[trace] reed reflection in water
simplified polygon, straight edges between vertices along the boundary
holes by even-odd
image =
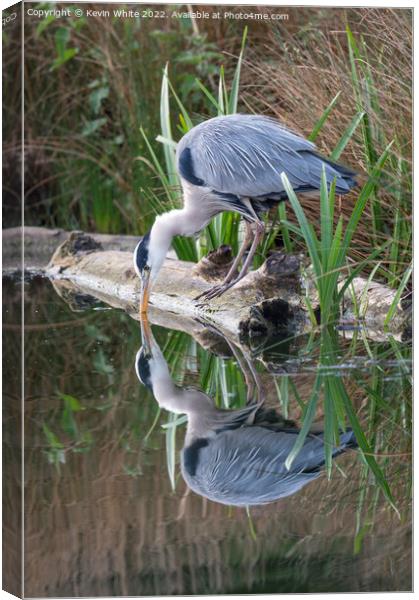
[[[139,384],[132,364],[140,343],[139,324],[118,310],[86,310],[73,313],[45,279],[36,278],[25,285],[25,590],[28,597],[314,592],[411,589],[410,446],[409,386],[405,363],[396,357],[392,348],[370,343],[370,352],[384,357],[376,367],[364,371],[339,369],[376,451],[385,454],[385,472],[403,519],[399,519],[378,490],[356,451],[337,457],[330,482],[322,469],[317,479],[290,496],[272,503],[249,509],[224,505],[189,491],[174,464],[174,490],[169,476],[167,440],[180,449],[185,437],[183,419],[160,410],[150,391]],[[172,378],[183,388],[192,384],[215,398],[219,407],[246,408],[251,371],[226,348],[214,354],[185,333],[153,326],[154,336],[167,361]],[[299,361],[301,344],[291,342],[278,368],[295,369],[286,377],[277,378],[280,400],[274,386],[267,385],[268,377],[259,364],[260,393],[254,380],[251,400],[265,399],[266,414],[279,406],[285,418],[281,428],[301,419],[301,408],[296,397],[307,398],[314,384],[313,364]],[[7,304],[5,338],[11,349],[20,319],[20,298],[17,283],[5,280]],[[10,376],[4,419],[9,425],[15,417],[20,391],[19,383]],[[7,471],[21,473],[14,446],[6,447]],[[349,363],[346,355],[362,357],[363,344],[349,342],[339,363]],[[358,386],[361,381],[375,392],[371,410]],[[12,373],[17,359],[9,352],[4,373]],[[273,347],[264,363],[280,360]],[[398,351],[408,360],[408,347],[398,343]],[[5,488],[4,501],[12,503],[13,495]],[[5,444],[13,444],[11,433],[6,435]],[[323,420],[320,405],[315,420]],[[240,395],[241,405],[231,402]]]
[[[137,354],[135,364],[136,373],[141,382],[151,390],[160,407],[177,414],[186,414],[188,419],[184,444],[181,454],[181,469],[184,480],[191,490],[211,500],[233,506],[250,506],[269,503],[294,494],[304,486],[318,477],[325,460],[323,432],[311,433],[305,440],[302,448],[290,468],[286,467],[285,462],[295,443],[299,430],[290,426],[284,428],[284,419],[273,410],[264,410],[261,386],[255,367],[248,361],[249,371],[255,379],[255,387],[258,391],[258,400],[252,398],[252,394],[247,393],[247,403],[244,408],[233,410],[221,410],[216,407],[213,399],[201,390],[177,387],[172,380],[167,363],[153,336],[149,323],[143,320],[142,327],[144,345]],[[357,447],[355,437],[351,429],[341,433],[339,446],[333,449],[332,456],[336,457],[348,449]],[[237,357],[239,350],[234,350],[232,343],[225,340]]]

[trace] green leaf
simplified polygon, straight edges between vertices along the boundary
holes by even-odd
[[[89,102],[92,110],[95,115],[99,113],[101,106],[103,100],[109,96],[109,87],[101,87],[94,89],[91,93],[89,97]]]
[[[396,311],[401,298],[403,292],[407,284],[412,273],[413,265],[410,265],[408,269],[405,272],[402,278],[392,303],[384,321],[384,327],[388,326]]]
[[[191,119],[187,111],[176,92],[171,82],[166,73],[167,79],[168,85],[169,83],[170,90],[174,97],[178,105],[182,115],[184,122],[186,126],[186,130],[185,132],[193,128],[193,124]]]
[[[389,502],[400,518],[399,512],[395,504],[391,491],[381,469],[377,463],[373,455],[372,450],[368,442],[362,429],[353,407],[352,402],[347,393],[340,379],[336,379],[336,385],[340,387],[342,397],[349,420],[351,426],[364,459],[373,473],[378,484]]]
[[[355,277],[366,267],[373,263],[376,258],[382,254],[386,247],[390,245],[391,241],[390,239],[381,246],[375,250],[365,259],[358,263],[356,267],[352,267],[349,275],[345,279],[345,281],[339,291],[337,297],[337,301],[338,303],[342,301],[345,293]]]
[[[69,40],[70,36],[70,29],[63,27],[59,27],[55,33],[55,43],[57,54],[59,58],[63,58],[65,52],[66,46]]]
[[[165,139],[172,140],[173,138],[171,128],[170,116],[169,97],[168,68],[168,64],[166,64],[163,75],[161,91],[160,112],[160,116],[162,135]],[[166,165],[167,178],[171,186],[178,186],[180,182],[178,178],[176,166],[175,149],[166,144],[163,147]]]
[[[357,226],[365,208],[367,202],[375,187],[389,154],[390,149],[393,144],[393,140],[387,146],[375,165],[370,176],[360,192],[346,229],[342,246],[342,252],[346,254]]]
[[[64,432],[76,439],[78,435],[78,430],[76,422],[74,418],[74,415],[67,405],[63,411],[61,417],[61,426]]]
[[[83,409],[83,408],[81,404],[78,399],[77,399],[73,396],[59,392],[58,393],[59,397],[63,400],[64,400],[65,405],[69,407],[69,409],[73,411],[73,412],[77,412]]]
[[[248,29],[246,25],[243,32],[241,50],[236,68],[233,79],[228,105],[228,110],[229,114],[233,114],[237,112],[238,99],[240,80],[241,70],[244,52]]]
[[[36,36],[39,37],[44,30],[53,22],[55,21],[55,19],[54,15],[47,15],[49,16],[43,18],[37,26],[36,29]]]
[[[78,48],[69,48],[71,49],[66,49],[63,54],[63,55],[55,59],[52,65],[51,70],[55,70],[57,68],[61,66],[76,55],[78,52]]]
[[[107,118],[103,117],[98,119],[93,120],[86,123],[81,133],[82,135],[86,137],[97,131],[104,126],[107,122]]]
[[[303,446],[315,416],[319,393],[321,386],[321,378],[319,374],[317,374],[312,393],[305,410],[302,426],[294,445],[286,459],[285,466],[288,470],[291,468],[293,462],[299,453]]]
[[[292,244],[289,233],[289,229],[287,225],[286,218],[286,206],[285,202],[280,202],[278,206],[278,213],[280,224],[280,226],[284,247],[287,253],[292,253],[294,250],[293,242]]]
[[[224,92],[225,86],[224,73],[224,69],[222,65],[220,68],[219,84],[218,93],[218,115],[221,116],[225,114]]]
[[[176,466],[176,432],[177,426],[176,422],[178,417],[173,413],[169,413],[169,419],[168,426],[166,432],[166,451],[167,467],[170,481],[173,492],[176,486],[175,470]]]
[[[365,114],[364,112],[358,112],[355,116],[343,134],[341,138],[329,157],[333,160],[338,160],[346,146],[352,137],[355,131],[361,122]]]
[[[42,427],[45,435],[49,444],[52,448],[59,449],[65,448],[64,447],[64,445],[60,442],[58,438],[49,428],[46,424],[47,423],[43,423]]]
[[[280,174],[285,190],[295,213],[308,248],[311,260],[313,264],[315,275],[319,278],[322,274],[321,262],[319,256],[318,247],[319,243],[313,229],[309,224],[299,201],[288,179],[287,175],[284,172]]]
[[[196,78],[196,81],[200,89],[215,107],[217,109],[217,113],[219,110],[219,105],[216,99],[211,93],[206,86],[204,86],[200,80]]]
[[[308,137],[310,141],[314,142],[321,130],[323,126],[333,109],[336,105],[341,94],[341,91],[339,91],[330,103],[316,123],[312,131]]]

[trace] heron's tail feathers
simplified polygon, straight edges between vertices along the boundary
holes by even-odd
[[[358,447],[358,443],[357,443],[355,435],[352,429],[348,429],[343,433],[341,434],[340,439],[340,445],[336,448],[336,452],[339,453],[351,448],[354,449]]]
[[[336,177],[336,192],[339,194],[343,194],[348,193],[351,189],[357,185],[357,179],[356,181],[357,173],[353,169],[312,152],[313,156],[314,156],[322,161],[322,163],[326,163],[330,168],[326,170],[327,177],[328,181]]]
[[[319,433],[317,434],[311,434],[307,440],[304,447],[307,451],[306,455],[301,458],[303,465],[302,472],[309,473],[319,472],[325,463],[324,444],[324,433]],[[334,448],[332,453],[333,459],[350,449],[354,449],[358,447],[354,433],[351,429],[347,429],[345,432],[341,433],[339,445]],[[298,468],[299,455],[297,455],[294,468]],[[301,452],[303,455],[303,450]]]

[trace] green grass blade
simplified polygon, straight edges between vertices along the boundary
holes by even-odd
[[[334,195],[329,197],[326,174],[325,165],[323,165],[321,178],[320,193],[320,221],[321,259],[323,272],[326,271],[332,243],[332,235],[333,215],[330,207],[334,202]]]
[[[191,119],[187,111],[176,92],[169,78],[167,76],[167,81],[170,88],[171,93],[172,93],[177,103],[182,115],[187,128],[189,130],[193,128],[193,124]]]
[[[385,249],[391,243],[390,239],[381,246],[372,252],[367,258],[363,260],[354,268],[352,267],[351,273],[347,276],[344,283],[340,289],[337,298],[337,302],[341,302],[346,291],[352,282],[355,277],[366,267],[372,263],[376,258],[382,254]]]
[[[280,202],[278,206],[278,213],[280,224],[280,228],[285,250],[289,253],[293,253],[294,247],[289,234],[289,229],[286,224],[286,206],[285,202]]]
[[[247,26],[244,29],[243,33],[241,49],[238,61],[234,75],[228,103],[228,110],[229,114],[233,114],[237,112],[238,97],[239,91],[240,80],[241,70],[244,52],[248,29]]]
[[[167,467],[172,490],[174,491],[176,486],[176,479],[175,475],[176,465],[176,432],[177,426],[175,422],[178,417],[175,413],[169,413],[169,420],[167,424],[166,437],[166,453]]]
[[[365,436],[353,407],[352,403],[341,381],[337,379],[336,383],[341,389],[341,394],[349,420],[352,429],[354,433],[360,449],[366,462],[373,473],[377,482],[388,501],[399,516],[399,512],[395,505],[393,497],[387,482],[381,469],[377,463],[373,455],[372,450]]]
[[[303,446],[315,416],[319,393],[321,386],[321,377],[318,373],[313,389],[313,391],[306,407],[301,429],[298,435],[294,445],[286,459],[285,466],[288,470],[291,468],[292,464]]]
[[[325,469],[329,480],[331,476],[334,441],[335,424],[336,420],[332,395],[327,377],[324,386],[324,437],[325,459]]]
[[[171,129],[169,98],[168,69],[168,65],[166,64],[163,75],[161,91],[160,112],[161,128],[163,137],[168,140],[173,140]],[[175,153],[174,148],[167,144],[164,144],[163,147],[166,165],[167,175],[169,181],[171,185],[179,185],[176,166]]]
[[[333,109],[336,105],[341,94],[341,91],[339,91],[326,108],[321,116],[316,123],[312,131],[308,137],[310,141],[314,142],[321,130],[323,126]]]
[[[411,264],[404,274],[402,278],[392,303],[384,321],[384,327],[388,326],[396,311],[401,298],[403,292],[407,284],[412,273],[413,265]]]
[[[159,178],[165,190],[167,197],[171,198],[172,195],[169,187],[170,183],[149,141],[142,127],[140,127],[140,132],[142,135],[146,144],[148,150],[152,159],[152,163]]]
[[[219,112],[220,108],[220,106],[217,100],[211,93],[205,85],[198,79],[195,79],[196,83],[197,83],[201,90],[217,110],[217,114]]]
[[[343,134],[341,138],[329,157],[333,160],[338,160],[348,143],[352,138],[354,133],[364,117],[365,113],[363,112],[358,112],[355,116]]]
[[[342,245],[342,251],[344,255],[348,249],[357,226],[365,208],[367,202],[374,190],[378,179],[382,171],[389,154],[390,149],[393,144],[393,140],[387,146],[372,170],[371,174],[361,191],[352,213],[348,224],[345,233]]]
[[[308,222],[304,212],[298,199],[288,179],[288,178],[284,171],[281,175],[281,179],[293,209],[295,213],[308,248],[311,260],[317,277],[321,277],[322,273],[322,269],[318,249],[319,243],[313,229]]]
[[[222,66],[221,65],[220,70],[219,86],[218,91],[218,115],[221,116],[225,114],[224,90],[225,86],[224,79],[224,67]]]

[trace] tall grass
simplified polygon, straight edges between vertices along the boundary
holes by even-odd
[[[165,191],[166,197],[155,208],[158,213],[178,205],[180,181],[177,174],[175,153],[176,143],[174,139],[170,103],[170,92],[172,93],[177,109],[176,114],[178,118],[177,128],[183,135],[194,126],[192,117],[180,99],[169,79],[167,64],[163,74],[161,91],[160,114],[161,135],[156,138],[164,146],[164,167],[154,151],[152,141],[148,139],[142,129],[150,157],[152,170],[158,177]],[[237,251],[239,235],[240,221],[238,214],[224,213],[219,215],[210,223],[201,237],[196,248],[189,243],[176,240],[174,246],[179,258],[186,260],[196,260],[196,255],[201,256],[210,250],[214,250],[222,244],[229,244]],[[238,104],[240,79],[248,28],[245,28],[242,39],[241,50],[234,73],[231,86],[227,89],[223,68],[221,67],[218,75],[219,85],[217,99],[203,83],[199,81],[199,87],[204,97],[208,98],[215,113],[208,115],[209,117],[236,113]],[[260,265],[275,245],[278,235],[282,234],[284,245],[288,251],[293,251],[293,243],[291,239],[292,226],[286,222],[286,207],[281,203],[273,220],[268,228],[268,233],[255,260],[255,266]],[[364,117],[364,112],[357,112],[337,143],[331,155],[334,160],[338,160]],[[340,91],[326,108],[314,126],[309,139],[314,141],[332,112],[340,96]],[[378,181],[380,169],[374,173]],[[148,159],[141,158],[145,162],[149,164]],[[345,257],[346,250],[340,256]]]
[[[155,208],[160,212],[172,208],[180,203],[180,180],[177,172],[175,151],[176,145],[173,134],[172,118],[170,107],[170,91],[175,101],[178,121],[176,128],[183,135],[189,131],[194,125],[192,117],[182,102],[169,79],[168,66],[167,64],[163,74],[160,101],[160,116],[161,134],[156,139],[162,143],[164,152],[164,166],[154,151],[152,140],[148,139],[144,131],[140,130],[149,151],[153,171],[157,174],[166,194],[165,198]],[[185,242],[175,239],[174,246],[178,257],[184,260],[194,260],[209,251],[214,250],[224,243],[230,244],[236,252],[238,248],[239,224],[239,216],[231,213],[224,213],[217,216],[207,227],[196,247],[191,241]],[[197,78],[197,83],[202,94],[202,98],[208,100],[212,109],[216,113],[209,116],[233,114],[237,111],[241,70],[247,34],[245,27],[242,39],[241,49],[230,87],[227,88],[223,67],[219,68],[218,79],[218,97],[216,98],[208,88]]]
[[[337,160],[341,157],[368,177],[377,159],[394,137],[394,144],[353,239],[349,257],[357,262],[367,258],[373,247],[386,246],[376,275],[397,289],[411,259],[411,169],[410,92],[411,70],[409,11],[374,10],[322,11],[315,9],[289,9],[295,28],[278,28],[274,22],[249,28],[247,45],[240,23],[201,25],[197,33],[189,20],[167,23],[162,30],[148,20],[101,19],[100,27],[94,18],[63,21],[52,17],[41,23],[26,16],[26,160],[26,216],[28,224],[139,234],[150,228],[156,211],[163,211],[180,202],[179,183],[173,160],[175,141],[203,118],[238,111],[274,114],[287,125],[316,141],[321,151]],[[189,240],[175,240],[175,247],[180,256],[194,260],[223,241],[236,248],[241,234],[237,214],[216,217],[196,245]],[[301,240],[283,222],[294,217],[283,203],[267,224],[268,235],[255,260],[256,267],[271,249],[282,244],[288,252],[301,248]],[[319,199],[307,197],[302,200],[308,219],[315,224],[319,219]],[[334,219],[343,214],[344,222],[356,198],[355,193],[341,200]],[[161,67],[169,61],[162,78]],[[164,172],[156,170],[156,160]]]
[[[62,19],[53,17],[40,21],[25,15],[25,74],[26,178],[26,219],[28,224],[79,228],[97,231],[140,234],[151,226],[155,214],[142,190],[149,190],[159,195],[152,172],[134,157],[147,155],[147,147],[139,130],[141,125],[149,138],[159,129],[159,117],[155,101],[159,94],[162,64],[171,58],[172,73],[180,99],[187,100],[192,111],[206,111],[208,102],[197,93],[196,74],[209,79],[222,55],[205,34],[193,34],[191,21],[169,20],[161,31],[153,20],[142,19],[96,18]],[[155,150],[162,157],[161,148]]]
[[[249,51],[243,78],[242,101],[247,108],[276,115],[288,126],[313,136],[322,151],[336,160],[339,156],[359,171],[361,183],[364,175],[369,177],[377,159],[393,139],[394,141],[384,168],[376,182],[368,205],[353,237],[350,258],[357,262],[367,257],[372,248],[384,247],[376,277],[397,288],[411,260],[412,134],[411,122],[412,110],[411,96],[412,74],[412,14],[410,10],[355,9],[335,11],[330,21],[316,9],[307,9],[304,13],[305,30],[273,27],[262,52],[256,44]],[[302,202],[308,218],[315,225],[319,220],[319,207],[317,198],[306,198]],[[338,213],[347,221],[357,198],[354,191],[339,202]],[[352,126],[356,127],[346,147],[342,150],[337,143],[345,127],[350,131]],[[290,8],[290,18],[299,20],[302,15]],[[323,118],[321,107],[328,107],[327,119]]]

